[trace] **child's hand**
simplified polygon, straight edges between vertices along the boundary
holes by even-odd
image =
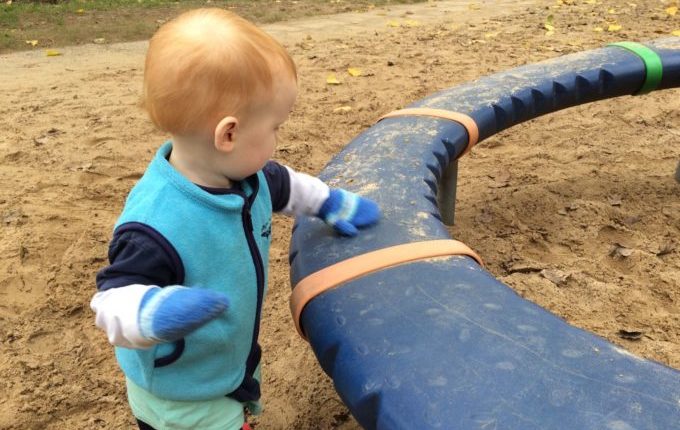
[[[333,227],[340,234],[346,236],[356,236],[359,228],[371,225],[377,222],[380,216],[380,210],[376,203],[369,199],[363,198],[356,194],[347,191],[343,189],[332,189],[329,196],[323,204],[318,212],[317,216]]]
[[[157,342],[172,342],[180,339],[221,314],[227,309],[229,303],[227,297],[221,293],[198,288],[190,288],[179,286],[168,286],[163,288],[155,287],[146,292],[140,304],[139,317],[139,328],[142,336]]]

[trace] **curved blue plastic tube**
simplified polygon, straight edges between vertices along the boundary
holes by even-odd
[[[449,257],[411,263],[373,273],[321,294],[305,307],[300,322],[324,371],[331,376],[339,394],[359,423],[367,429],[472,429],[539,430],[560,429],[587,430],[665,430],[680,428],[680,371],[634,356],[597,336],[574,327],[540,307],[523,299],[467,257]],[[447,164],[465,149],[468,137],[464,127],[446,120],[421,117],[387,118],[362,133],[329,163],[320,177],[332,185],[357,192],[378,202],[385,216],[380,223],[352,239],[339,237],[317,219],[300,219],[294,229],[290,254],[292,284],[325,267],[363,253],[403,243],[450,238],[437,207],[438,183]],[[574,105],[635,93],[645,81],[645,65],[635,53],[617,47],[608,47],[513,69],[437,93],[409,106],[445,109],[468,114],[478,123],[481,140],[518,123]],[[664,75],[657,89],[680,87],[680,38],[666,38],[647,43],[661,57]]]

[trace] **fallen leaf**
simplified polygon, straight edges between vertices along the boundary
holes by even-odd
[[[479,4],[473,3],[468,5],[468,9],[473,10],[477,10],[481,9],[481,6]]]
[[[617,12],[616,10],[612,8],[613,9],[609,9],[607,12],[610,14],[616,14]]]
[[[641,339],[644,333],[640,331],[627,331],[629,330],[620,329],[618,332],[619,337],[620,337],[627,340],[632,340],[637,341]]]
[[[348,68],[347,71],[351,76],[356,77],[361,76],[362,72],[360,69],[356,68]]]
[[[400,27],[400,23],[399,22],[395,20],[392,20],[387,23],[387,26],[392,27]]]
[[[589,4],[598,4],[597,0],[587,0],[586,3]]]
[[[677,14],[678,8],[677,6],[671,6],[665,9],[665,10],[667,14],[671,16],[675,16]]]
[[[614,243],[611,248],[609,252],[609,255],[613,257],[620,257],[624,258],[628,257],[632,255],[634,250],[618,243]]]
[[[31,46],[35,46],[37,45],[39,41],[37,40],[26,40],[25,43],[31,45]]]
[[[94,40],[93,38],[93,43],[97,44],[101,44],[105,43],[105,38],[95,38]]]
[[[622,26],[618,24],[610,24],[607,29],[607,31],[612,32],[616,32],[621,30],[622,28]]]
[[[605,30],[601,27],[595,27],[594,30],[596,32],[602,32]]]
[[[543,26],[547,30],[546,34],[549,35],[553,34],[555,29],[554,24],[554,16],[551,14],[546,17],[546,20]]]
[[[679,30],[675,30],[671,32],[671,35],[675,36],[679,36],[680,38],[680,28]]]
[[[520,273],[527,274],[540,272],[544,269],[538,265],[531,263],[533,262],[513,261],[503,262],[502,265],[508,274]]]
[[[488,39],[494,38],[498,36],[499,32],[488,32],[490,33],[485,33],[484,36],[487,40]]]
[[[541,276],[558,286],[562,286],[567,282],[571,275],[567,273],[554,269],[543,269],[540,273]]]
[[[334,113],[347,113],[353,110],[351,106],[341,106],[334,109],[333,110]]]
[[[328,75],[326,79],[326,83],[330,85],[339,85],[342,83],[336,78],[335,74],[332,74],[332,73]]]
[[[76,13],[81,15],[85,13],[85,10],[83,9],[79,9],[75,11],[77,12]]]
[[[46,50],[46,56],[51,57],[56,56],[60,56],[63,54],[59,51],[55,50]]]
[[[413,28],[414,27],[418,27],[421,25],[419,21],[408,19],[410,20],[405,20],[403,25],[407,27]]]

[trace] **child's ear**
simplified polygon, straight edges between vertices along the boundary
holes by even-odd
[[[227,116],[222,119],[215,128],[214,143],[216,150],[223,152],[229,152],[233,150],[235,142],[235,134],[239,125],[238,119],[231,116]]]

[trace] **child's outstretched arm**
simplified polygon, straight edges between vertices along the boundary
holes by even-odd
[[[224,295],[203,289],[178,286],[184,282],[177,261],[179,257],[169,254],[172,247],[160,234],[151,235],[150,230],[141,228],[116,231],[109,247],[108,255],[110,264],[97,273],[97,291],[91,302],[91,307],[96,313],[96,325],[104,330],[113,345],[130,348],[146,348],[157,343],[177,340],[224,312],[228,305],[227,299]]]
[[[224,294],[204,289],[179,286],[169,286],[162,288],[150,285],[136,284],[107,290],[96,293],[91,302],[91,308],[96,312],[96,325],[105,331],[111,344],[129,348],[147,348],[157,343],[172,342],[182,338],[224,312],[228,306],[228,299]]]
[[[265,174],[269,169],[268,179],[276,175],[270,172],[279,171],[278,176],[286,176],[288,186],[283,187],[287,192],[287,201],[281,212],[285,214],[297,216],[301,215],[316,216],[331,226],[340,234],[346,236],[354,236],[359,233],[359,229],[376,223],[380,217],[380,210],[375,202],[343,189],[332,189],[321,180],[306,174],[297,172],[287,166],[282,166],[272,162],[265,168]]]

